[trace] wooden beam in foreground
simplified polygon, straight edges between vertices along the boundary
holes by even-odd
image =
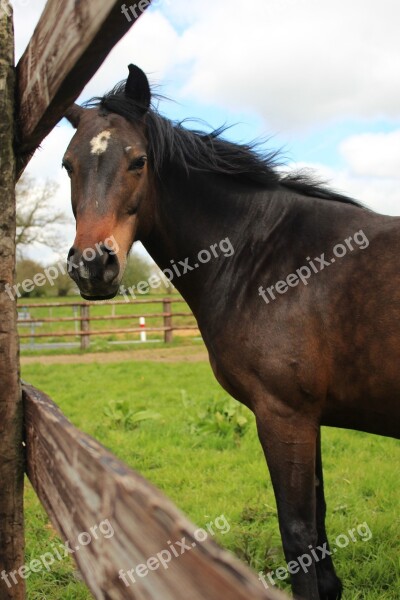
[[[19,129],[17,138],[18,144],[18,158],[17,171],[20,175],[37,147],[62,117],[66,110],[77,98],[86,84],[96,72],[112,49],[149,5],[150,1],[142,0],[137,3],[136,17],[130,12],[130,22],[122,12],[120,0],[87,0],[80,2],[73,0],[48,0],[34,33],[17,67],[17,113]],[[127,64],[135,58],[127,57]]]
[[[16,304],[7,293],[7,287],[14,284],[15,270],[15,160],[13,147],[14,133],[14,43],[12,10],[8,2],[2,2],[0,8],[0,574],[0,600],[23,600],[25,596],[25,584],[23,580],[16,586],[6,579],[9,573],[21,567],[24,561],[23,510],[23,487],[24,475],[22,438],[23,426],[22,402],[19,375],[18,339],[16,321]]]
[[[195,526],[157,489],[140,475],[131,470],[96,441],[75,428],[48,397],[31,386],[23,385],[26,425],[27,473],[34,488],[56,528],[74,551],[73,555],[86,582],[96,599],[119,600],[205,600],[283,600],[287,597],[277,591],[264,589],[253,573],[237,559],[214,543],[210,537],[201,543]],[[87,537],[79,535],[97,527],[97,538],[84,545]],[[101,522],[103,529],[114,534],[106,536],[98,535]],[[132,570],[133,581],[126,572]],[[180,543],[188,547],[183,552]],[[179,556],[174,556],[172,545]]]

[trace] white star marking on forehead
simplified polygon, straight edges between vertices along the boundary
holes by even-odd
[[[108,130],[104,130],[92,139],[90,143],[91,147],[91,154],[100,155],[106,152],[108,145],[108,141],[111,136],[111,132]]]

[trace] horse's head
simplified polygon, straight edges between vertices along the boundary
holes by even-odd
[[[125,103],[136,117],[129,120],[99,104],[97,108],[84,108],[74,105],[67,111],[66,117],[77,130],[64,156],[63,164],[71,179],[72,208],[76,221],[76,237],[68,256],[69,273],[77,284],[83,297],[87,299],[104,299],[114,297],[118,291],[130,249],[134,241],[147,232],[151,225],[151,188],[147,160],[147,144],[145,132],[145,118],[150,106],[151,95],[147,76],[138,68],[130,64],[128,80],[120,95],[120,103]]]

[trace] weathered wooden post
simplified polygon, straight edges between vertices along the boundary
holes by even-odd
[[[81,332],[83,333],[90,332],[90,309],[89,305],[85,304],[81,305],[81,309],[80,313],[81,319]],[[88,350],[90,343],[90,334],[81,335],[81,350]]]
[[[163,301],[163,313],[165,313],[163,318],[164,322],[164,327],[166,328],[164,331],[164,343],[171,343],[173,339],[172,321],[171,310],[171,299],[165,298]]]
[[[7,292],[14,283],[15,267],[15,182],[16,161],[13,148],[14,136],[14,96],[15,82],[14,59],[14,41],[12,11],[8,1],[0,2],[0,596],[1,600],[22,600],[25,596],[24,579],[17,574],[17,584],[9,577],[9,573],[20,570],[24,563],[23,490],[24,471],[22,438],[23,432],[23,416],[21,392],[19,381],[19,365],[16,303],[12,300]]]

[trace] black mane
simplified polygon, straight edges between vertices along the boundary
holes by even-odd
[[[357,201],[332,190],[303,171],[287,174],[280,173],[277,167],[282,164],[279,160],[280,151],[265,152],[260,149],[260,141],[247,144],[232,143],[221,137],[228,127],[221,127],[209,133],[188,129],[183,126],[185,122],[174,122],[160,115],[155,105],[146,114],[146,131],[148,142],[148,158],[156,176],[162,179],[163,170],[172,164],[178,165],[188,173],[194,170],[230,176],[265,188],[276,189],[281,186],[293,192],[312,197],[336,201],[361,207],[363,206]],[[131,99],[125,95],[125,81],[118,84],[109,92],[102,97],[94,98],[87,103],[86,107],[97,107],[107,113],[115,113],[135,124],[143,118],[141,108]],[[161,96],[153,94],[152,98],[158,100]]]

